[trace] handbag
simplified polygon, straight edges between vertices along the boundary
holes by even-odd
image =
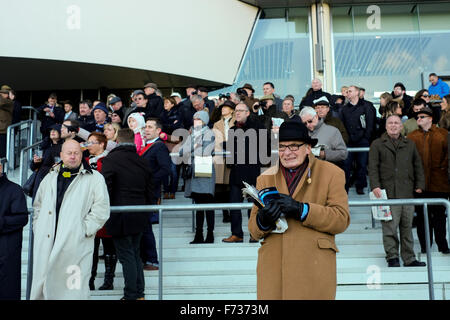
[[[33,192],[35,181],[36,181],[37,173],[35,170],[30,176],[25,183],[22,188],[26,196],[32,197],[33,196]]]
[[[183,180],[187,180],[192,178],[192,166],[188,164],[183,164],[182,169],[182,176]]]
[[[195,168],[194,172],[194,176],[197,177],[212,177],[212,171],[213,161],[212,156],[195,156],[194,159],[194,168]]]

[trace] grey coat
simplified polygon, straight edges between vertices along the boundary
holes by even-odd
[[[185,197],[191,197],[191,193],[209,194],[214,195],[215,189],[215,172],[214,165],[212,165],[212,177],[195,177],[194,174],[195,173],[194,156],[211,156],[215,147],[215,139],[214,132],[205,125],[201,130],[200,134],[194,138],[194,133],[190,134],[180,149],[180,154],[183,155],[184,163],[188,162],[192,167],[192,173],[191,178],[185,181]]]
[[[325,160],[332,162],[336,162],[343,161],[347,158],[347,153],[348,153],[346,145],[339,130],[335,127],[324,123],[323,119],[320,119],[315,129],[311,132],[309,132],[310,137],[318,139],[318,144],[322,144],[326,146],[324,147],[325,155]]]
[[[388,198],[413,198],[413,193],[415,189],[425,189],[425,180],[423,167],[421,157],[417,150],[415,143],[401,135],[397,151],[387,133],[383,133],[381,137],[373,141],[369,153],[369,159],[368,172],[371,190],[377,188],[386,189]]]

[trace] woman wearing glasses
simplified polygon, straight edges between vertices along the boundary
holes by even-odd
[[[104,226],[97,233],[95,238],[94,245],[93,263],[91,273],[91,277],[89,281],[90,290],[95,290],[95,278],[97,274],[97,269],[99,257],[98,254],[101,239],[103,247],[105,264],[105,273],[104,284],[98,288],[101,290],[112,290],[113,288],[114,274],[116,266],[117,260],[115,248],[111,236],[107,234]],[[89,152],[89,156],[86,160],[92,169],[96,170],[101,173],[103,161],[108,153],[106,146],[108,141],[104,133],[92,132],[89,136],[85,145]]]
[[[440,119],[441,115],[440,107],[438,106],[433,106],[432,102],[431,101],[431,95],[427,89],[420,89],[416,94],[414,98],[415,99],[422,99],[426,102],[425,106],[431,109],[433,113],[433,117],[432,115],[434,125],[435,124],[437,124]],[[409,118],[414,118],[414,113],[410,112],[408,115]]]

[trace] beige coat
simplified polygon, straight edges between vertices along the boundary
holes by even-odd
[[[298,201],[308,203],[310,207],[309,213],[304,223],[291,218],[287,219],[288,229],[282,234],[264,232],[258,228],[256,223],[257,207],[253,207],[249,221],[249,230],[254,239],[264,239],[258,252],[257,273],[257,299],[293,299],[297,300],[310,299],[335,299],[337,281],[336,276],[336,255],[337,249],[334,235],[345,231],[350,222],[348,199],[345,189],[345,176],[342,170],[329,162],[316,159],[310,155],[309,164],[294,193],[293,198]],[[259,190],[266,187],[275,186],[281,194],[289,194],[283,174],[276,165],[257,178],[257,186]],[[307,182],[309,169],[310,173],[311,184]]]
[[[105,181],[102,175],[95,170],[90,172],[82,168],[67,189],[60,209],[56,235],[55,239],[57,177],[60,166],[56,166],[49,172],[40,185],[33,206],[34,211],[33,220],[34,243],[33,250],[33,277],[31,291],[31,299],[61,300],[75,300],[88,299],[90,295],[88,283],[91,272],[95,234],[104,224],[108,220],[110,213],[109,197]]]
[[[229,182],[230,170],[232,169],[226,167],[225,161],[225,157],[221,155],[213,157],[216,176],[216,184],[228,184]],[[224,119],[222,118],[214,124],[213,129],[215,136],[215,152],[220,152],[224,151],[223,146],[223,142],[226,141]],[[234,115],[229,122],[229,128],[235,125],[235,120]]]

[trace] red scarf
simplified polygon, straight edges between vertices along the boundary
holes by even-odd
[[[290,196],[292,196],[308,165],[309,161],[310,160],[306,157],[305,161],[299,167],[292,169],[288,169],[284,167],[280,164],[283,175],[287,184]]]

